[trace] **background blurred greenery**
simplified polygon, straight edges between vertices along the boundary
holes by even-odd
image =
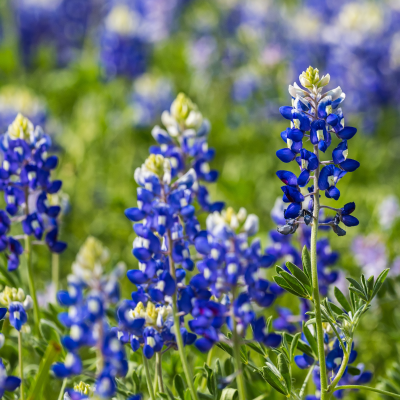
[[[4,35],[0,44],[0,88],[7,85],[28,88],[45,103],[47,111],[46,132],[54,137],[55,151],[60,155],[60,164],[57,172],[58,178],[63,180],[63,191],[69,195],[70,209],[62,224],[62,238],[68,242],[68,250],[61,256],[62,280],[69,273],[71,264],[80,246],[88,235],[95,235],[110,248],[114,261],[123,260],[129,269],[136,268],[136,261],[131,255],[131,245],[134,235],[131,225],[122,212],[135,204],[136,190],[132,172],[146,159],[149,145],[153,144],[150,126],[134,127],[131,99],[134,79],[119,77],[106,80],[99,65],[96,30],[85,39],[83,50],[76,59],[65,68],[56,67],[54,48],[45,45],[41,47],[32,67],[27,69],[22,65],[18,45],[18,30],[13,16],[11,2],[1,2],[0,9]],[[243,206],[260,217],[261,227],[260,236],[264,244],[268,245],[268,231],[275,228],[269,214],[277,197],[281,195],[280,182],[275,175],[276,170],[286,168],[275,156],[275,151],[283,147],[279,133],[287,127],[286,121],[275,116],[277,108],[290,102],[287,86],[292,72],[284,60],[260,71],[266,93],[258,93],[244,103],[232,101],[231,90],[237,71],[227,69],[204,78],[195,71],[188,56],[188,42],[196,15],[211,11],[217,6],[212,2],[193,0],[183,6],[178,25],[168,38],[153,45],[146,74],[169,78],[175,93],[183,91],[197,103],[204,116],[210,120],[212,127],[209,142],[217,151],[212,167],[220,171],[219,181],[210,187],[212,198],[223,200],[236,209]],[[360,226],[348,230],[345,238],[332,237],[332,248],[341,254],[339,267],[356,276],[360,270],[350,250],[353,237],[376,232],[387,246],[390,260],[400,254],[400,222],[396,220],[392,228],[382,231],[378,212],[380,203],[388,195],[400,196],[400,145],[398,104],[392,103],[381,109],[364,110],[380,116],[372,133],[362,130],[364,114],[346,114],[347,100],[342,107],[351,125],[361,128],[350,146],[350,157],[361,161],[360,169],[344,178],[340,185],[341,194],[340,205],[355,200]],[[398,301],[396,285],[392,283],[394,290],[382,297],[367,321],[363,323],[358,334],[357,345],[360,360],[376,371],[375,380],[379,380],[385,369],[398,359],[399,342]],[[50,279],[50,255],[40,249],[35,265],[38,290],[43,291]],[[133,286],[125,279],[123,286],[123,294],[128,297]],[[283,306],[293,303],[289,294],[278,300]],[[275,108],[259,108],[269,96]],[[221,30],[218,40],[222,43],[225,37]],[[357,398],[365,398],[365,394],[352,394]],[[293,7],[294,1],[281,2]],[[337,86],[334,80],[330,87]],[[160,123],[159,117],[153,123]]]

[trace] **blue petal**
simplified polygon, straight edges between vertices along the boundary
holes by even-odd
[[[277,157],[283,162],[288,163],[292,161],[293,161],[296,156],[296,153],[291,150],[287,148],[283,148],[285,149],[278,150],[276,153]]]
[[[348,172],[352,172],[359,168],[360,164],[358,161],[352,159],[348,159],[339,164],[344,170]]]
[[[343,140],[348,140],[352,138],[357,133],[357,129],[353,127],[346,127],[341,130],[342,131],[337,132],[337,136]]]

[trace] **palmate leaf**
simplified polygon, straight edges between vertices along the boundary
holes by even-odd
[[[275,282],[277,284],[284,289],[290,293],[293,294],[298,297],[308,298],[308,295],[304,295],[293,290],[291,286],[289,286],[285,280],[280,276],[274,276],[273,279]]]

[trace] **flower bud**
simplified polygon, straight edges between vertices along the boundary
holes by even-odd
[[[32,309],[33,305],[33,301],[30,295],[27,295],[23,303],[23,306],[25,310],[29,310]]]
[[[8,127],[7,135],[13,140],[19,139],[23,139],[28,141],[34,134],[34,127],[31,121],[19,113],[14,120]]]
[[[203,119],[202,114],[198,110],[197,105],[192,102],[185,94],[179,93],[177,97],[173,102],[170,109],[171,116],[181,125],[182,125],[186,128],[193,128],[195,129],[200,127],[202,123]]]

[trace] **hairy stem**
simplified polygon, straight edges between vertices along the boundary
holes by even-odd
[[[334,390],[335,391],[346,389],[353,389],[362,390],[366,390],[378,393],[395,398],[400,398],[400,396],[399,394],[395,394],[390,392],[374,388],[366,386],[358,385],[345,385],[341,386],[337,386]]]
[[[20,390],[20,399],[23,400],[25,399],[24,388],[24,379],[23,366],[22,347],[22,336],[21,331],[18,331],[18,344],[19,364],[19,372],[21,381]]]
[[[319,287],[317,265],[317,242],[318,224],[320,207],[318,182],[320,171],[320,165],[315,171],[314,188],[315,195],[314,196],[313,224],[312,224],[310,253],[311,257],[312,278],[313,292],[313,299],[315,310],[318,352],[318,356],[320,367],[321,396],[321,400],[325,400],[328,398],[326,393],[327,387],[327,376],[325,359],[324,340],[324,335],[322,322]],[[319,152],[317,144],[314,148],[314,152],[319,161]]]
[[[30,235],[25,235],[25,249],[26,259],[28,274],[28,279],[30,294],[32,298],[33,302],[34,322],[35,330],[38,335],[39,332],[40,314],[35,285],[34,282],[34,276],[32,258],[32,239]]]
[[[145,369],[145,371],[147,386],[151,400],[156,400],[153,388],[152,383],[149,365],[148,361],[143,352],[143,362]]]
[[[59,254],[57,253],[52,253],[52,281],[54,288],[55,292],[55,296],[56,298],[57,294],[59,287]],[[51,299],[54,301],[57,299],[55,298],[56,299]]]
[[[165,392],[164,387],[163,379],[162,374],[162,355],[159,351],[157,354],[156,352],[156,370],[158,386],[159,391],[163,393]]]
[[[174,327],[174,331],[176,338],[178,350],[180,358],[186,379],[189,390],[193,400],[198,400],[197,392],[194,386],[193,378],[187,362],[187,358],[185,353],[183,340],[182,335],[180,329],[180,320],[177,303],[177,292],[176,290],[172,297],[173,303]],[[167,233],[169,256],[170,271],[173,278],[176,283],[176,273],[175,264],[173,260],[172,253],[173,243],[170,230],[168,230]]]
[[[237,324],[236,319],[234,313],[234,304],[236,297],[236,288],[232,288],[232,316],[233,330],[232,334],[233,336],[233,346],[234,358],[236,366],[237,371],[237,375],[236,379],[238,392],[239,396],[239,400],[246,400],[246,393],[242,366],[240,350],[240,337],[237,331]]]

